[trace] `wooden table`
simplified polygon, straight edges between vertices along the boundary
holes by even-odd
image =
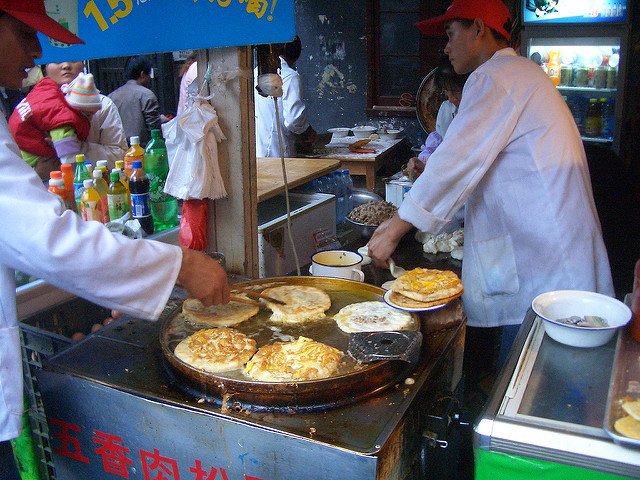
[[[326,153],[322,153],[322,159],[331,159],[340,160],[342,168],[348,169],[351,175],[366,175],[366,189],[373,192],[375,185],[375,176],[378,171],[384,164],[396,151],[400,150],[402,143],[407,140],[403,138],[391,140],[373,140],[362,148],[375,150],[375,153],[354,153],[349,150],[348,146],[356,141],[355,136],[349,136],[344,138],[334,139],[324,147]]]
[[[340,160],[335,159],[303,158],[285,158],[285,164],[287,179],[287,183],[290,188],[296,187],[337,169],[341,164]],[[282,173],[281,159],[272,157],[259,157],[256,159],[257,167],[257,184],[258,202],[271,198],[285,191]]]

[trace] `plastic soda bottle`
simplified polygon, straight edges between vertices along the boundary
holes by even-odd
[[[91,180],[91,177],[84,163],[84,155],[79,153],[76,157],[76,169],[73,181],[73,185],[74,195],[76,206],[76,212],[80,215],[82,210],[81,205],[82,192],[84,188],[83,183],[86,179]]]
[[[97,161],[96,162],[96,168],[101,169],[103,178],[105,181],[108,186],[110,182],[110,173],[108,169],[108,164],[107,160],[99,160]]]
[[[73,182],[74,178],[73,165],[71,164],[62,164],[61,167],[62,176],[64,183],[66,197],[65,200],[65,204],[67,208],[72,210],[76,213],[76,204],[75,200]]]
[[[548,74],[550,78],[556,87],[560,85],[560,73],[561,69],[560,60],[560,51],[553,49],[549,51],[549,60],[547,65],[548,69]]]
[[[343,178],[343,182],[345,186],[345,212],[347,216],[354,208],[353,199],[353,181],[351,177],[348,169],[342,169],[341,174]]]
[[[100,205],[100,196],[94,187],[92,179],[85,179],[82,186],[84,186],[81,201],[81,208],[82,216],[85,221],[97,221],[102,223],[103,219],[103,214]]]
[[[129,195],[127,190],[120,177],[120,173],[117,169],[113,169],[110,175],[111,182],[107,191],[108,208],[110,219],[115,220],[119,219],[129,211]]]
[[[64,203],[67,197],[65,188],[64,187],[64,180],[61,178],[50,178],[49,182],[48,191],[57,195],[61,198]],[[67,206],[65,202],[65,207]]]
[[[132,165],[133,169],[129,178],[129,186],[131,201],[131,208],[132,218],[139,221],[144,232],[148,235],[154,234],[154,224],[151,212],[149,193],[149,180],[145,174],[140,160],[135,160]]]
[[[597,99],[591,98],[589,101],[589,106],[587,112],[585,123],[585,135],[588,137],[596,137],[600,136],[602,128],[602,116],[600,104]]]
[[[154,230],[157,232],[171,228],[178,224],[177,213],[177,200],[172,196],[164,192],[164,187],[169,170],[168,158],[165,143],[158,128],[151,131],[151,139],[145,150],[144,157],[144,169],[149,182],[150,201],[152,217],[154,222]]]
[[[108,203],[107,196],[108,185],[103,178],[101,169],[97,168],[93,170],[93,181],[95,190],[97,191],[100,197],[100,209],[103,215],[102,223],[108,223],[109,221]]]
[[[142,162],[144,155],[144,149],[140,145],[140,141],[138,136],[131,136],[130,141],[131,147],[126,151],[124,159],[124,167],[125,175],[128,181],[133,169],[133,162],[138,161]]]

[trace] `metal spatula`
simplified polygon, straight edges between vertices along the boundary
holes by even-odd
[[[420,331],[414,331],[404,330],[402,331],[370,332],[358,332],[349,334],[349,341],[348,352],[355,360],[365,363],[384,360],[400,360],[412,363],[417,362],[419,358],[422,339],[422,335]]]

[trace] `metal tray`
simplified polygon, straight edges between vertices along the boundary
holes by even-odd
[[[634,401],[640,399],[640,343],[634,340],[629,333],[628,328],[620,329],[617,341],[616,352],[609,389],[604,424],[604,429],[613,439],[616,443],[631,447],[640,448],[640,440],[620,435],[613,426],[618,419],[626,415],[620,404],[622,399]]]
[[[199,329],[184,320],[180,309],[165,319],[161,328],[160,341],[165,358],[184,380],[204,392],[214,392],[222,396],[231,394],[234,399],[260,405],[285,405],[293,407],[321,404],[330,405],[346,404],[366,397],[395,383],[413,369],[415,365],[400,361],[381,361],[370,364],[360,364],[348,355],[349,335],[341,331],[332,318],[342,307],[356,302],[382,300],[384,290],[373,285],[342,279],[322,277],[277,277],[244,282],[237,285],[259,291],[269,287],[283,285],[305,285],[314,286],[327,292],[331,298],[332,304],[324,319],[310,321],[301,325],[287,325],[271,323],[269,319],[271,311],[262,307],[257,315],[233,328],[239,330],[255,339],[259,347],[276,341],[293,340],[302,335],[342,350],[345,354],[338,370],[331,378],[299,382],[261,382],[251,379],[238,370],[216,373],[207,372],[193,367],[178,359],[173,353],[177,344],[184,338]],[[413,313],[416,323],[420,326],[420,318]]]

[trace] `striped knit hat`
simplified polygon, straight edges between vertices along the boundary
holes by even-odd
[[[93,74],[80,73],[70,84],[61,86],[67,102],[73,107],[85,112],[95,112],[101,108],[101,104],[99,96],[99,92],[95,86]]]

